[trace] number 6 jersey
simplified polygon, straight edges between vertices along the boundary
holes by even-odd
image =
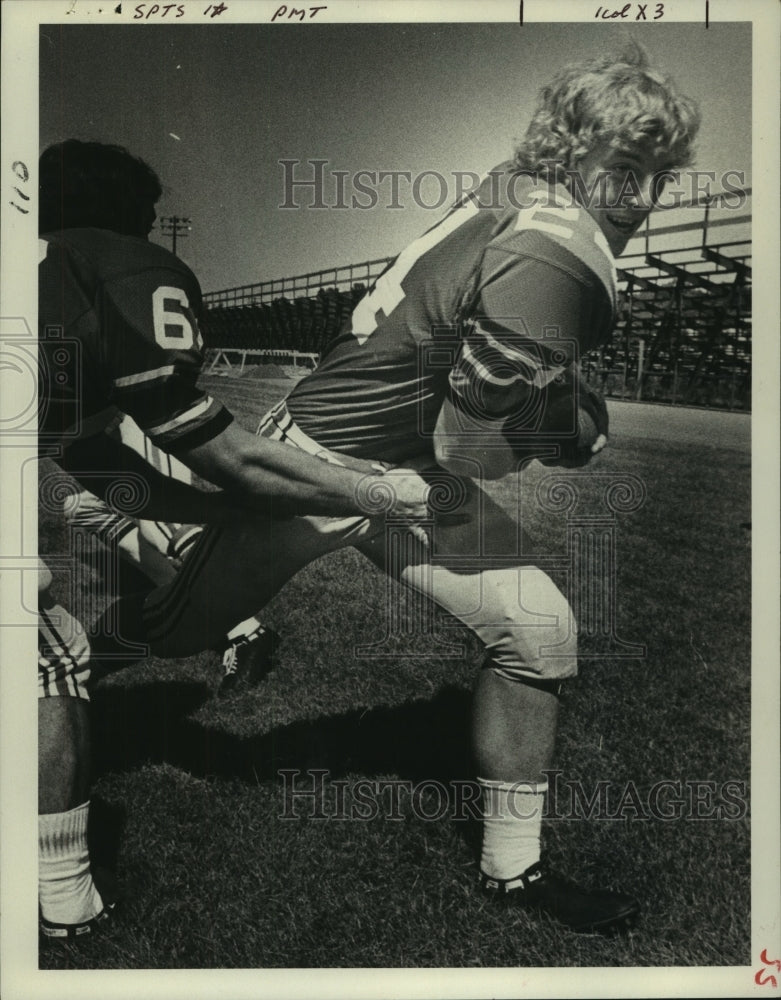
[[[196,318],[201,308],[201,292],[196,278],[185,264],[166,250],[144,239],[86,227],[42,235],[39,274],[39,432],[43,441],[67,445],[76,439],[100,433],[116,420],[119,411],[130,415],[156,445],[166,451],[182,447],[193,447],[214,437],[232,421],[230,413],[195,386],[202,364],[201,341]]]

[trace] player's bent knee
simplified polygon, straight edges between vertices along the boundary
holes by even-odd
[[[511,659],[496,659],[494,654],[491,658],[490,667],[499,675],[510,680],[522,682],[555,682],[576,676],[578,669],[576,656],[549,656],[530,659],[520,663]]]
[[[488,670],[496,677],[504,681],[550,693],[557,697],[561,695],[565,678],[532,676],[528,672],[498,667],[490,657],[484,663],[483,669]]]
[[[501,623],[492,627],[484,638],[492,669],[510,680],[556,681],[577,675],[577,633],[573,612],[564,595],[546,578],[546,605],[543,614],[523,619],[506,614]],[[539,620],[544,616],[544,624]]]
[[[486,669],[491,669],[497,676],[514,683],[519,683],[545,690],[549,690],[558,695],[561,690],[562,681],[575,676],[577,672],[577,660],[567,664],[566,669],[556,670],[548,670],[544,673],[533,673],[525,668],[518,668],[498,665],[491,659],[486,665]]]

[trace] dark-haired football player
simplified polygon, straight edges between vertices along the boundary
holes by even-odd
[[[191,523],[263,523],[253,534],[268,538],[276,519],[294,515],[365,516],[365,492],[382,483],[382,466],[324,452],[319,458],[243,430],[224,407],[196,386],[202,360],[198,318],[202,300],[198,282],[187,266],[168,251],[148,241],[162,187],[152,168],[121,147],[68,139],[45,150],[40,157],[40,204],[39,331],[41,378],[40,444],[86,488],[107,500],[115,484],[136,485],[136,517]],[[76,937],[90,932],[101,918],[104,903],[91,878],[86,841],[89,776],[88,684],[95,644],[113,637],[105,634],[88,640],[69,609],[58,610],[51,597],[45,567],[42,580],[39,730],[40,898],[42,932],[49,937]],[[223,491],[208,494],[160,474],[109,433],[124,413],[132,417],[153,444]],[[425,539],[416,523],[427,516],[428,484],[415,472],[395,475],[391,509]],[[122,639],[145,638],[141,623],[131,619],[132,601],[120,603]],[[234,614],[219,635],[226,635],[241,617]]]
[[[435,463],[458,439],[464,415],[486,434],[536,412],[557,379],[579,384],[577,359],[606,341],[615,325],[616,259],[652,209],[665,171],[688,163],[700,121],[694,104],[651,67],[639,46],[620,55],[566,67],[541,92],[539,105],[514,159],[492,170],[480,187],[402,252],[378,279],[315,369],[265,418],[259,434],[311,455],[328,448],[350,456],[418,468],[435,483],[446,474]],[[341,546],[354,545],[382,568],[469,626],[485,645],[486,657],[474,697],[473,743],[485,809],[481,864],[481,886],[495,898],[547,912],[575,931],[599,930],[626,923],[639,909],[631,895],[579,888],[555,875],[540,858],[541,821],[556,730],[560,685],[577,671],[576,627],[568,600],[547,574],[521,553],[519,524],[482,491],[478,438],[473,476],[450,481],[451,492],[464,498],[461,523],[434,521],[432,546],[387,544],[384,527],[365,518],[298,518],[276,526],[273,550],[238,526],[222,527],[202,553],[201,572],[182,580],[176,626],[172,626],[170,596],[149,602],[151,628],[164,649],[178,656],[205,642],[198,625],[213,628],[266,602],[304,563]],[[583,460],[603,448],[608,432],[605,408],[595,408],[599,434]],[[225,581],[214,595],[208,580]]]

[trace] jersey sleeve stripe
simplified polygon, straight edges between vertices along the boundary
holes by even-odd
[[[530,385],[534,383],[536,378],[542,367],[538,361],[524,357],[509,357],[503,352],[498,352],[480,343],[476,350],[467,339],[462,347],[461,362],[456,371],[460,369],[465,382],[487,382],[494,385],[508,386],[520,381]]]
[[[117,378],[113,382],[114,388],[122,388],[127,387],[141,383],[168,378],[176,373],[176,369],[175,365],[167,365],[155,369]]]
[[[182,424],[178,424],[170,431],[164,434],[147,431],[155,446],[167,452],[174,452],[178,449],[186,449],[200,446],[215,438],[225,430],[233,421],[233,415],[221,404],[212,400],[211,405],[204,415]]]
[[[530,368],[537,369],[543,366],[538,353],[520,345],[521,338],[516,334],[515,338],[519,343],[505,342],[500,341],[483,325],[478,320],[473,329],[484,341],[486,345],[498,353],[513,361],[518,361],[525,364]]]
[[[478,359],[470,344],[465,342],[462,352],[462,361],[467,370],[464,374],[466,376],[465,381],[470,382],[477,380],[500,386],[509,386],[520,380],[527,382],[531,381],[523,371],[517,370],[505,376],[500,375],[493,371],[482,361]],[[475,374],[470,378],[468,371],[470,367]],[[504,365],[505,372],[508,366]]]
[[[207,413],[214,404],[214,400],[209,396],[205,398],[170,420],[155,426],[145,428],[147,434],[153,438],[159,438],[168,435],[173,431],[179,431],[183,433],[189,424],[197,421]]]

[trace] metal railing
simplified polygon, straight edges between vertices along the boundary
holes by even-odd
[[[631,240],[617,270],[620,303],[619,316],[612,344],[584,359],[589,380],[600,386],[607,395],[627,399],[643,399],[750,410],[751,312],[751,189],[726,194],[741,205],[725,209],[721,193],[674,207],[667,206],[649,216],[642,230]],[[231,325],[242,320],[230,314],[236,307],[283,307],[288,302],[354,290],[353,304],[394,258],[388,257],[208,293],[203,297],[208,311]],[[293,364],[316,365],[320,346],[301,351],[297,338],[278,334],[276,344],[259,343],[253,334],[245,344],[213,342],[208,357],[209,368],[243,372],[247,360],[288,356]],[[250,308],[246,316],[254,317],[260,311]]]
[[[207,309],[222,306],[235,306],[268,303],[280,298],[308,297],[322,288],[335,288],[339,290],[347,290],[358,284],[370,285],[393,258],[389,257],[305,273],[301,275],[272,279],[254,284],[240,286],[203,294],[203,301]]]
[[[648,217],[642,230],[630,242],[628,253],[622,257],[622,270],[629,258],[643,257],[650,253],[674,249],[673,238],[686,233],[699,233],[698,245],[704,246],[710,243],[746,241],[750,238],[752,188],[737,191],[718,192],[696,201],[683,202],[679,205],[663,205]],[[208,292],[202,297],[206,308],[267,303],[279,297],[292,298],[311,295],[321,288],[332,287],[345,291],[357,284],[370,285],[394,258],[390,256],[362,262]],[[738,208],[722,207],[726,198],[742,198],[744,203]],[[697,220],[689,217],[691,212],[699,213]],[[683,221],[671,222],[680,215]],[[717,229],[719,239],[712,239]],[[659,245],[659,240],[664,240],[664,248]]]

